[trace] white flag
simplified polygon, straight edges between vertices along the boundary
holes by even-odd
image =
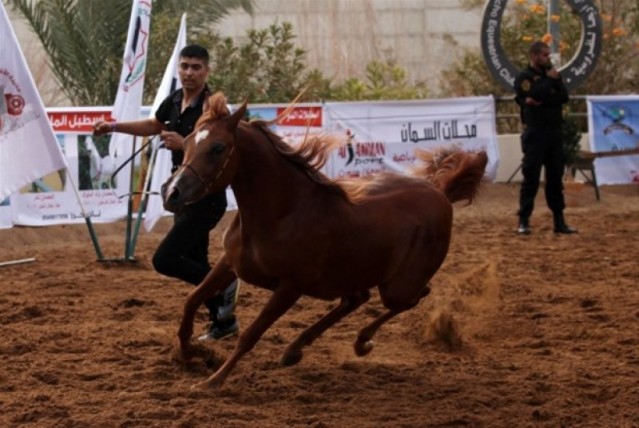
[[[162,198],[159,194],[161,186],[170,177],[171,159],[171,152],[166,149],[158,147],[160,142],[156,141],[153,154],[155,161],[152,166],[151,184],[149,190],[153,193],[148,197],[145,215],[144,225],[147,232],[150,232],[154,226],[164,213]],[[178,76],[179,54],[182,48],[186,46],[186,14],[183,14],[178,35],[171,58],[170,58],[161,83],[152,106],[151,113],[151,117],[154,117],[156,111],[163,100],[173,91],[181,87],[181,83]]]
[[[151,11],[152,5],[150,0],[133,0],[132,11],[124,53],[122,70],[117,94],[112,113],[112,117],[117,121],[139,120],[142,100],[150,31]],[[116,133],[112,136],[109,148],[109,152],[112,157],[122,152],[133,139],[130,135]]]
[[[0,2],[0,77],[0,202],[23,186],[53,172],[67,167],[65,158],[58,144],[40,97],[3,5]]]

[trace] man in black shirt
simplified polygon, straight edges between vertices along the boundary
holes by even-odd
[[[546,44],[539,41],[532,44],[529,51],[530,63],[517,77],[514,84],[516,95],[515,99],[521,110],[521,119],[524,129],[521,138],[523,155],[522,166],[523,179],[520,190],[518,233],[524,235],[531,233],[529,219],[533,211],[535,198],[539,187],[542,165],[545,170],[545,192],[546,202],[553,214],[555,233],[570,234],[577,232],[565,223],[563,212],[565,207],[562,182],[565,166],[562,133],[562,105],[568,102],[568,92],[557,69],[552,66],[550,59],[550,47]]]
[[[210,92],[206,84],[209,71],[209,55],[206,49],[197,45],[189,45],[181,50],[179,61],[179,77],[183,87],[171,93],[161,104],[155,113],[155,117],[136,121],[112,123],[100,121],[94,124],[94,135],[100,135],[112,132],[120,132],[140,136],[160,135],[165,147],[171,151],[172,159],[172,172],[178,169],[184,158],[183,146],[185,137],[191,133],[205,106]],[[225,213],[227,205],[225,189],[186,207],[183,212],[175,214],[173,226],[158,247],[153,257],[153,265],[157,272],[180,279],[197,286],[205,277],[211,269],[208,259],[209,233],[215,226]],[[199,338],[201,340],[220,339],[236,334],[239,329],[234,313],[237,298],[238,284],[236,279],[224,292],[205,303],[208,309],[211,322],[208,332]]]

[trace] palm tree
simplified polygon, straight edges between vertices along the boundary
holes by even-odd
[[[132,4],[131,0],[3,0],[23,16],[42,44],[50,67],[62,90],[73,105],[112,105],[117,91]],[[241,8],[252,15],[254,0],[153,0],[152,30],[149,51],[149,60],[146,71],[145,92],[148,101],[152,99],[171,52],[178,28],[181,14],[187,12],[189,34],[197,36],[211,32],[211,27],[234,9]]]

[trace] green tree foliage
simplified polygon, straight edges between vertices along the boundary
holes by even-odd
[[[398,65],[392,59],[388,59],[384,62],[378,61],[371,61],[366,68],[366,79],[351,78],[342,83],[337,85],[332,89],[328,98],[334,100],[403,100],[425,98],[428,92],[425,84],[419,83],[412,85],[407,82],[407,74],[405,69]]]
[[[265,29],[247,31],[248,42],[238,46],[231,38],[221,38],[211,35],[212,69],[211,77],[209,82],[212,88],[219,88],[223,90],[231,102],[239,102],[247,98],[253,103],[270,103],[287,102],[293,99],[305,88],[304,101],[337,100],[368,100],[413,99],[426,97],[427,89],[424,84],[411,85],[407,82],[406,71],[391,59],[384,61],[372,61],[367,66],[365,79],[351,78],[336,84],[316,69],[308,70],[305,64],[306,51],[294,45],[295,36],[292,25],[287,22],[280,24],[274,24]]]
[[[111,105],[114,101],[120,76],[122,60],[131,12],[131,0],[3,0],[23,16],[42,44],[50,66],[63,91],[74,105]],[[210,26],[225,16],[232,10],[240,7],[252,14],[254,0],[153,0],[152,34],[149,49],[149,60],[146,71],[145,88],[145,103],[151,103],[174,44],[182,12],[187,12],[189,33],[197,35],[206,34]]]
[[[306,52],[294,45],[294,36],[291,23],[284,23],[280,25],[274,24],[265,29],[247,31],[248,42],[239,46],[230,38],[221,38],[211,34],[212,44],[210,48],[212,70],[209,82],[212,88],[223,90],[231,102],[238,102],[246,98],[252,103],[265,103],[289,101],[294,98],[309,80],[311,76],[304,63]],[[318,77],[316,71],[314,76]]]

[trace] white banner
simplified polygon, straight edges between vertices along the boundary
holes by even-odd
[[[486,150],[489,160],[486,171],[486,177],[491,180],[495,179],[499,158],[495,118],[494,97],[478,97],[412,101],[326,103],[325,108],[327,127],[336,132],[352,133],[353,139],[351,144],[334,153],[331,159],[331,170],[328,174],[334,177],[355,177],[371,175],[385,170],[406,171],[415,165],[416,159],[414,152],[416,148],[429,151],[445,146],[455,145],[467,150]]]
[[[7,196],[29,183],[49,173],[66,167],[65,160],[56,141],[51,125],[46,115],[44,107],[14,33],[3,5],[0,2],[0,76],[0,202],[4,202]]]
[[[151,11],[152,5],[150,0],[133,0],[131,17],[123,59],[121,75],[112,114],[113,118],[118,121],[125,121],[138,120],[142,101],[150,31]],[[109,152],[112,157],[123,152],[131,153],[130,144],[133,144],[133,137],[127,134],[115,133],[111,140]]]
[[[596,178],[599,185],[604,184],[616,184],[639,183],[639,121],[639,95],[619,95],[615,96],[587,96],[590,145],[591,151],[601,155],[595,161]]]
[[[84,220],[71,182],[77,183],[78,193],[88,216],[95,222],[111,222],[124,218],[127,211],[127,199],[118,197],[128,193],[131,171],[128,166],[122,169],[112,180],[112,176],[116,169],[127,157],[111,158],[108,153],[109,136],[92,137],[92,124],[99,120],[110,120],[110,109],[106,107],[88,108],[69,108],[47,109],[48,118],[54,129],[56,144],[63,151],[68,169],[34,179],[27,188],[11,197],[11,204],[14,224],[29,226],[40,226],[58,224],[80,223]],[[139,166],[134,169],[134,180],[138,181]]]
[[[479,98],[409,102],[340,103],[320,104],[299,104],[288,117],[273,126],[273,130],[292,146],[303,140],[308,133],[327,132],[352,132],[354,136],[351,144],[335,152],[323,170],[329,177],[362,176],[389,169],[404,171],[415,162],[414,148],[433,149],[444,145],[457,144],[469,149],[486,149],[489,156],[488,177],[493,178],[498,161],[492,97]],[[110,222],[125,218],[127,211],[127,198],[118,198],[129,192],[130,166],[123,168],[114,180],[115,189],[111,189],[111,173],[128,157],[126,153],[112,164],[108,151],[109,136],[91,137],[92,125],[97,120],[111,120],[108,107],[86,108],[48,109],[48,115],[56,133],[58,143],[66,155],[69,171],[79,184],[79,193],[88,213],[95,222]],[[34,181],[26,192],[13,194],[10,199],[0,203],[0,227],[11,227],[7,219],[13,217],[15,225],[41,225],[79,223],[83,221],[77,202],[67,184],[66,174],[55,173]],[[275,119],[288,105],[249,105],[249,118]],[[136,166],[133,175],[134,189],[141,189],[141,167]],[[227,191],[229,211],[237,207],[230,187]],[[139,117],[148,117],[149,111],[147,107],[140,110]],[[170,165],[160,172],[170,171]]]
[[[13,226],[12,213],[12,207],[10,203],[11,197],[8,197],[0,202],[0,229],[10,228]]]
[[[149,190],[151,193],[148,198],[145,214],[144,225],[146,231],[150,232],[159,219],[164,215],[170,214],[164,210],[163,203],[160,193],[161,186],[169,177],[172,164],[170,151],[160,147],[160,141],[156,138],[151,156],[152,162],[151,180]],[[178,76],[179,54],[182,48],[186,47],[186,14],[183,14],[175,45],[152,106],[150,116],[154,117],[156,111],[159,107],[162,101],[172,92],[182,86]]]

